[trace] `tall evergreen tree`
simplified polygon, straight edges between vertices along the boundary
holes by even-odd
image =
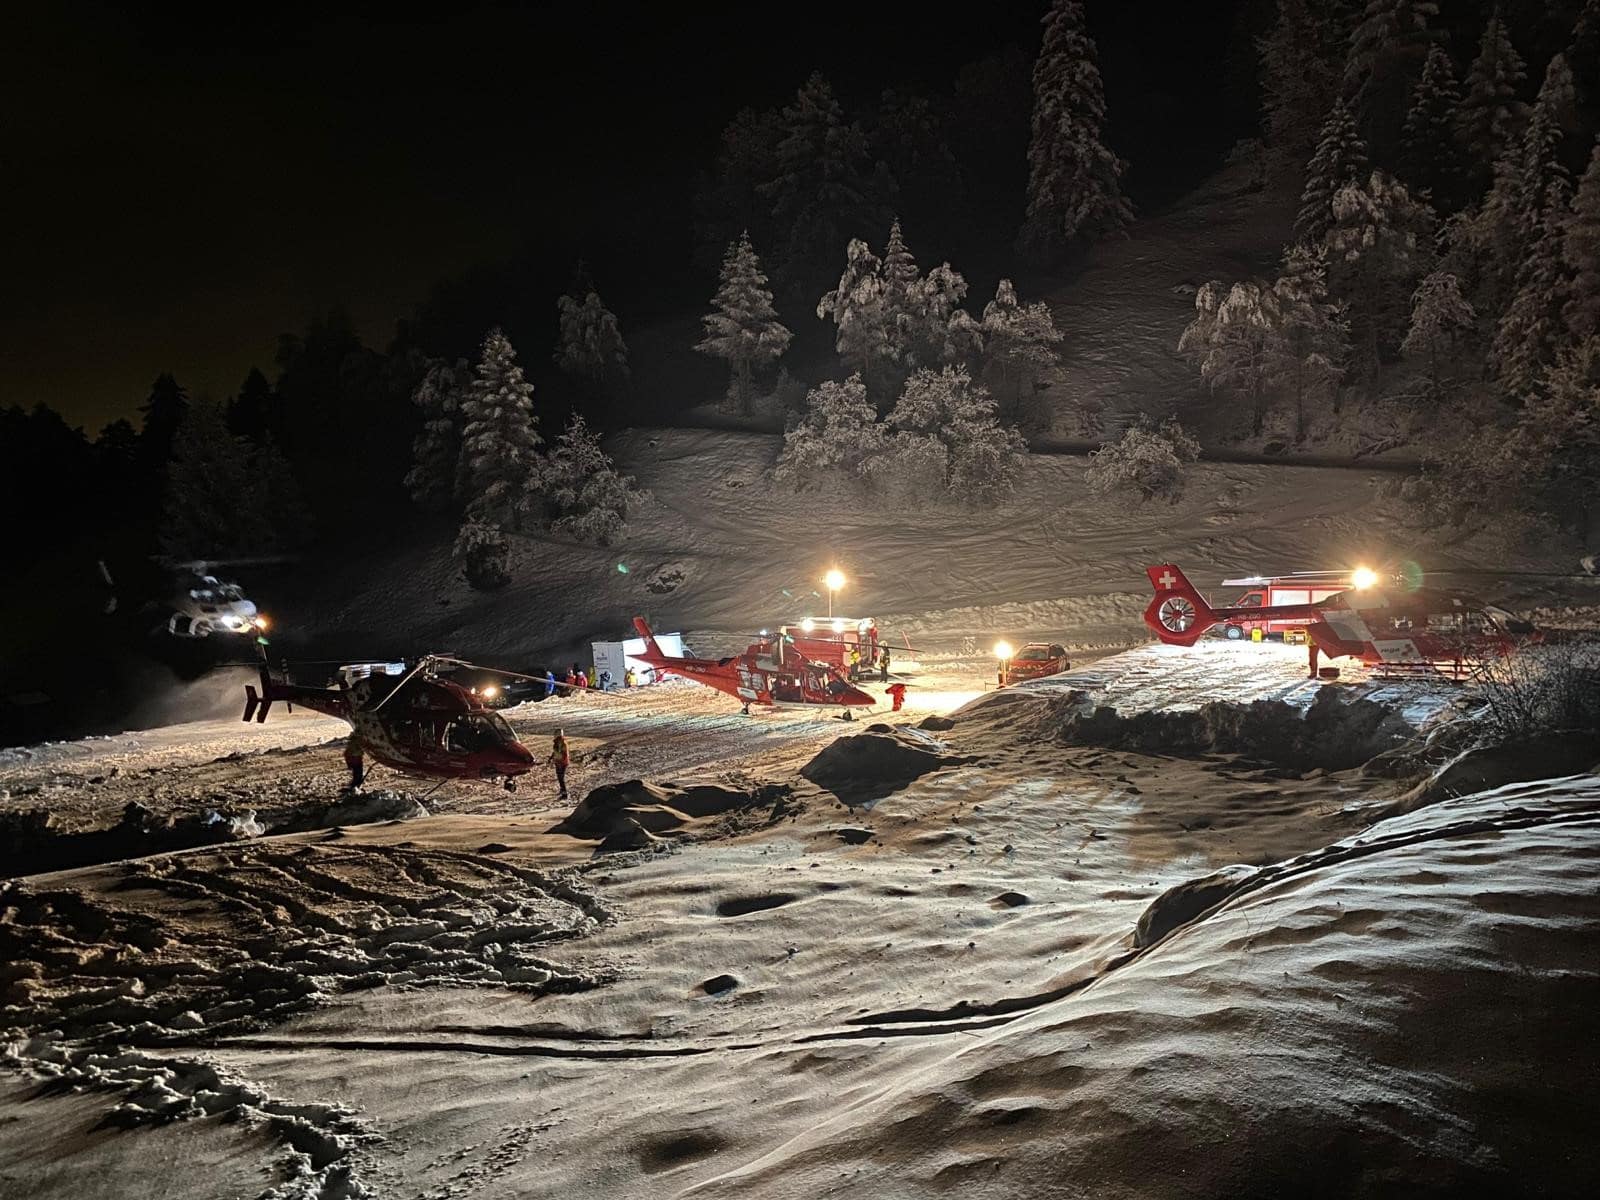
[[[1555,174],[1547,185],[1542,213],[1516,273],[1516,289],[1497,330],[1490,354],[1500,382],[1510,396],[1524,399],[1532,394],[1547,367],[1555,360],[1565,340],[1562,307],[1565,283],[1562,255],[1562,231],[1567,215],[1568,185],[1563,177]]]
[[[1340,88],[1349,31],[1336,5],[1316,0],[1279,0],[1277,18],[1268,33],[1257,41],[1265,108],[1267,142],[1275,159],[1300,171],[1318,145],[1320,129]]]
[[[1203,378],[1211,389],[1230,392],[1248,403],[1252,435],[1261,436],[1274,389],[1281,380],[1287,360],[1282,313],[1277,291],[1256,281],[1241,281],[1224,290],[1215,280],[1196,291],[1196,318],[1181,336],[1178,349],[1196,359]]]
[[[216,558],[268,552],[279,549],[272,525],[271,508],[262,494],[261,480],[243,443],[228,432],[222,407],[205,401],[190,406],[175,434],[164,504],[160,539],[165,552],[181,558]]]
[[[1437,42],[1430,49],[1402,131],[1401,175],[1414,192],[1427,191],[1436,209],[1441,212],[1453,212],[1461,202],[1463,164],[1457,134],[1460,98],[1450,57]]]
[[[470,385],[461,401],[462,431],[461,485],[469,517],[480,523],[516,527],[530,491],[537,491],[541,482],[538,477],[540,439],[533,404],[533,387],[525,378],[512,345],[498,327],[487,335]]]
[[[1431,267],[1434,218],[1427,206],[1412,198],[1402,183],[1376,170],[1364,184],[1347,184],[1334,199],[1334,223],[1325,240],[1329,255],[1329,281],[1334,294],[1346,303],[1360,362],[1370,374],[1399,347],[1409,311],[1409,301],[1419,278]]]
[[[773,201],[768,191],[780,174],[779,147],[785,136],[782,114],[776,109],[763,110],[742,108],[723,130],[712,176],[701,183],[694,199],[697,262],[710,269],[720,262],[728,245],[743,231],[750,234],[755,242],[770,247],[779,247],[779,232],[772,218]]]
[[[1348,347],[1348,326],[1340,306],[1330,299],[1326,279],[1326,255],[1323,248],[1297,244],[1288,250],[1283,271],[1273,287],[1278,317],[1278,349],[1284,359],[1275,373],[1287,385],[1294,407],[1296,440],[1302,440],[1307,432],[1307,401],[1336,390],[1343,375]]]
[[[816,312],[819,319],[832,319],[836,325],[836,351],[848,370],[859,376],[869,395],[876,396],[886,382],[886,368],[894,362],[895,345],[890,332],[881,261],[861,239],[851,239],[847,248],[847,263],[836,288],[824,294],[817,304]]]
[[[1564,60],[1559,54],[1552,59],[1521,140],[1508,145],[1495,169],[1495,182],[1484,203],[1482,213],[1487,260],[1482,269],[1481,289],[1495,310],[1521,285],[1521,274],[1528,266],[1534,243],[1541,237],[1554,188],[1562,188],[1563,204],[1569,177],[1560,155],[1562,136],[1561,113],[1570,102],[1573,84]]]
[[[820,73],[814,73],[781,112],[782,138],[776,149],[777,174],[757,189],[770,203],[773,226],[782,238],[775,252],[775,272],[789,294],[806,294],[824,276],[821,266],[853,229],[877,227],[887,218],[883,203],[893,184],[886,167],[879,171],[869,159],[867,138],[858,124],[848,121],[828,82]]]
[[[1308,165],[1294,230],[1297,239],[1315,244],[1321,242],[1333,221],[1332,200],[1342,187],[1362,177],[1367,169],[1366,147],[1359,134],[1350,108],[1341,97],[1336,99],[1323,124],[1315,152]]]
[[[1052,259],[1077,243],[1119,233],[1132,221],[1132,210],[1119,185],[1127,164],[1105,146],[1101,136],[1106,110],[1094,44],[1085,31],[1080,0],[1054,0],[1043,22],[1045,29],[1042,48],[1033,70],[1034,104],[1026,219],[1019,238],[1020,249]]]
[[[1571,41],[1565,55],[1579,89],[1579,127],[1592,132],[1600,132],[1600,0],[1586,0],[1573,29]]]
[[[1431,272],[1422,280],[1413,296],[1409,328],[1401,347],[1403,354],[1425,356],[1431,394],[1435,399],[1439,398],[1448,357],[1460,339],[1473,328],[1477,316],[1471,304],[1463,297],[1457,276],[1439,268]]]
[[[922,315],[919,311],[921,295],[921,273],[913,255],[904,241],[900,222],[897,217],[891,227],[881,267],[886,328],[894,360],[903,363],[910,356],[912,343],[921,333]]]
[[[729,398],[742,414],[748,415],[751,409],[753,371],[779,359],[790,343],[791,333],[778,319],[768,281],[747,232],[728,246],[722,265],[718,290],[712,301],[714,310],[702,319],[705,336],[695,347],[698,351],[724,359],[730,366]]]
[[[875,158],[886,165],[894,180],[899,204],[919,230],[933,231],[937,241],[946,244],[961,232],[966,209],[964,176],[948,141],[945,119],[926,97],[901,91],[885,90],[871,134],[871,151]]]
[[[1571,213],[1564,230],[1562,255],[1568,278],[1561,314],[1574,341],[1580,342],[1600,334],[1600,141],[1597,141],[1573,201]]]
[[[617,318],[605,305],[580,268],[579,281],[572,292],[559,298],[559,339],[553,360],[563,372],[584,382],[597,392],[614,392],[629,376],[627,348]]]
[[[1525,64],[1511,42],[1505,25],[1496,10],[1486,25],[1480,41],[1478,53],[1468,73],[1460,110],[1459,137],[1467,155],[1472,195],[1480,194],[1490,179],[1493,167],[1520,135],[1527,108],[1516,96],[1526,76]]]
[[[284,436],[284,425],[281,402],[264,374],[252,365],[237,394],[227,406],[227,423],[231,432],[259,444],[268,438],[281,441]]]
[[[170,373],[161,373],[154,382],[149,396],[139,409],[142,418],[139,448],[140,471],[158,481],[172,455],[176,435],[191,407],[186,392]]]
[[[1368,0],[1362,19],[1352,33],[1344,80],[1356,121],[1376,162],[1392,163],[1399,147],[1401,127],[1411,93],[1421,72],[1430,41],[1428,22],[1438,16],[1438,5],[1432,0]]]
[[[405,484],[413,502],[427,511],[443,513],[451,510],[457,497],[457,471],[461,453],[461,401],[471,379],[471,371],[465,360],[459,360],[455,366],[440,361],[431,366],[413,392],[412,401],[423,416],[423,426],[413,441],[413,465],[405,478]]]

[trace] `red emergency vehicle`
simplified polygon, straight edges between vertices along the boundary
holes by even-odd
[[[1228,606],[1232,608],[1266,608],[1313,604],[1347,590],[1355,585],[1350,572],[1325,571],[1300,573],[1274,577],[1255,576],[1224,580],[1223,588],[1239,587],[1248,589]],[[1300,641],[1305,638],[1306,622],[1300,619],[1286,620],[1272,619],[1257,621],[1237,617],[1222,624],[1222,633],[1230,639],[1250,638],[1258,628],[1264,638]]]
[[[778,639],[782,644],[785,657],[795,653],[812,663],[821,663],[847,670],[850,650],[859,650],[861,669],[866,670],[876,661],[880,648],[878,630],[874,619],[836,616],[811,618],[778,627]]]

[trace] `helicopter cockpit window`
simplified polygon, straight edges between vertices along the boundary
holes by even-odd
[[[515,741],[515,735],[504,719],[497,714],[490,713],[459,717],[450,722],[445,731],[445,747],[453,753],[471,753]]]
[[[473,719],[483,731],[488,742],[508,743],[515,740],[515,736],[510,726],[501,715],[493,713],[477,714]]]
[[[1244,596],[1238,603],[1238,607],[1258,607],[1262,606],[1263,600],[1262,593],[1258,592],[1253,592]]]

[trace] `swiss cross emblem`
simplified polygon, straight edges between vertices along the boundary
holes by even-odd
[[[1176,584],[1176,577],[1168,570],[1158,577],[1158,583],[1165,589],[1170,589]]]

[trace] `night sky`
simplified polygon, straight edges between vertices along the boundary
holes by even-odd
[[[3,113],[6,166],[0,223],[5,232],[0,404],[48,403],[91,431],[136,409],[157,372],[172,370],[192,394],[230,395],[252,362],[270,370],[278,334],[300,329],[314,312],[342,305],[368,342],[380,347],[432,284],[484,263],[626,257],[618,247],[649,247],[649,270],[688,270],[694,176],[711,165],[720,129],[741,105],[781,105],[812,68],[826,72],[851,111],[894,84],[947,91],[961,65],[1012,44],[1035,51],[1043,1],[989,5],[527,5],[460,0],[423,5],[398,1],[381,5],[149,5],[140,13],[97,2],[42,5],[10,23]],[[1148,209],[1196,178],[1243,131],[1229,127],[1222,78],[1242,3],[1090,3],[1088,7],[1107,84],[1113,146],[1135,162],[1129,190]],[[689,281],[708,296],[715,281]]]

